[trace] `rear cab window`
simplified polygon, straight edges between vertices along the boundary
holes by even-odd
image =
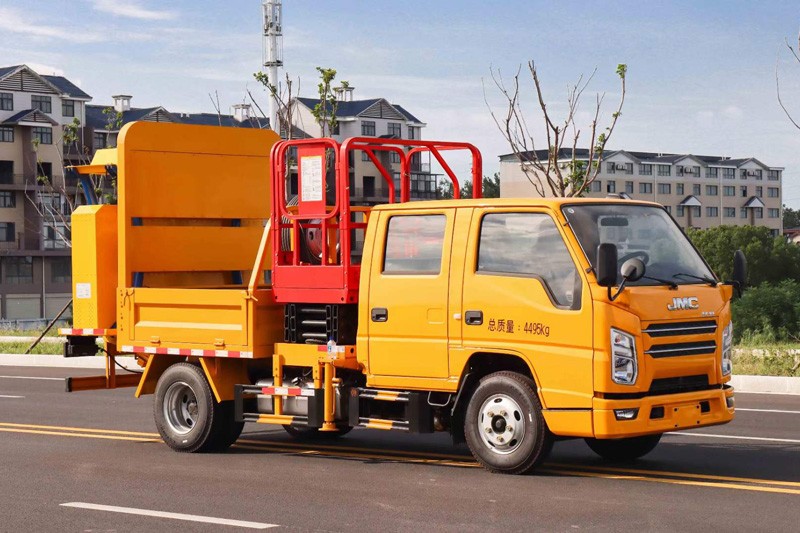
[[[389,275],[409,274],[416,275],[437,275],[441,272],[443,251],[447,218],[444,214],[415,214],[411,215],[393,215],[388,221],[382,273]]]

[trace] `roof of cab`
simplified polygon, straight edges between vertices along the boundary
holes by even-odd
[[[376,205],[373,210],[435,209],[450,208],[485,207],[544,207],[556,210],[565,205],[594,204],[641,205],[662,208],[661,204],[636,200],[613,198],[531,198],[491,198],[446,200],[414,201],[401,203],[385,204]]]

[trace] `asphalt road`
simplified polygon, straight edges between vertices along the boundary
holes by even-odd
[[[732,424],[667,436],[653,453],[634,463],[615,465],[602,462],[579,440],[558,442],[549,461],[537,475],[514,477],[489,474],[476,465],[464,447],[453,447],[447,435],[418,436],[372,430],[356,430],[335,442],[303,444],[292,440],[279,427],[248,424],[237,446],[224,455],[190,455],[175,453],[158,440],[152,417],[152,397],[134,399],[130,390],[63,393],[65,375],[88,375],[90,370],[0,367],[0,531],[244,531],[274,526],[273,530],[320,531],[670,531],[797,531],[800,514],[800,396],[737,394],[737,418]]]

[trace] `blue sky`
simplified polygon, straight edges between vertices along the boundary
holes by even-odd
[[[316,83],[315,66],[333,67],[356,88],[355,98],[384,97],[403,106],[427,123],[426,138],[473,141],[483,151],[485,174],[497,170],[497,155],[509,152],[491,120],[484,99],[483,83],[493,66],[509,74],[528,59],[536,60],[552,110],[563,109],[567,84],[598,67],[590,91],[606,92],[608,114],[619,90],[614,73],[617,63],[628,63],[628,93],[625,107],[610,147],[621,149],[755,157],[770,165],[785,166],[784,199],[789,206],[800,207],[800,131],[792,127],[778,106],[775,93],[775,68],[778,61],[785,98],[800,119],[800,65],[791,63],[783,39],[796,42],[800,18],[797,2],[765,1],[648,2],[431,1],[373,2],[284,0],[284,59],[287,72],[299,79],[301,95],[314,96]],[[52,0],[0,0],[0,65],[26,63],[43,73],[64,74],[94,97],[94,103],[108,104],[113,93],[133,94],[133,106],[163,105],[171,111],[214,112],[208,93],[217,92],[224,110],[246,98],[246,89],[259,90],[251,78],[261,62],[260,1]],[[502,103],[490,84],[485,88],[491,105]],[[533,104],[532,88],[525,84],[523,105]],[[589,115],[592,94],[588,94],[582,119]]]

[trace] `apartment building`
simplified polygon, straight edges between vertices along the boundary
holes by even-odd
[[[20,319],[53,316],[71,299],[71,265],[67,223],[69,205],[78,194],[77,184],[65,179],[62,162],[78,153],[63,150],[63,127],[75,120],[84,123],[90,96],[64,77],[40,75],[25,65],[0,67],[0,319]]]
[[[662,204],[682,228],[706,228],[721,225],[758,225],[768,227],[775,236],[782,233],[782,179],[783,167],[768,166],[754,157],[736,159],[724,156],[705,156],[651,152],[619,151],[606,151],[598,176],[586,197],[604,197],[610,194],[619,194],[633,199],[652,201]],[[500,155],[501,197],[520,197],[536,195],[535,190],[524,173],[516,154]],[[565,169],[572,156],[571,150],[564,149],[559,155],[558,163]],[[576,154],[579,161],[588,161],[589,150],[579,149]],[[537,151],[538,158],[547,161],[547,151]]]
[[[338,141],[353,137],[362,136],[389,139],[420,140],[425,124],[401,106],[389,103],[385,98],[353,100],[353,87],[339,90],[336,117],[338,123],[331,136]],[[388,201],[390,187],[364,151],[355,154],[352,164],[353,171],[350,186],[353,202],[362,205],[372,205]],[[442,175],[431,172],[430,162],[416,154],[411,160],[411,199],[432,199],[437,197],[437,188]],[[293,125],[307,137],[318,137],[322,135],[322,128],[311,113],[320,100],[308,98],[296,98],[293,102]],[[384,153],[379,156],[382,165],[392,173],[396,187],[399,191],[400,173],[400,158],[397,154]],[[298,189],[295,176],[288,187],[295,195]]]

